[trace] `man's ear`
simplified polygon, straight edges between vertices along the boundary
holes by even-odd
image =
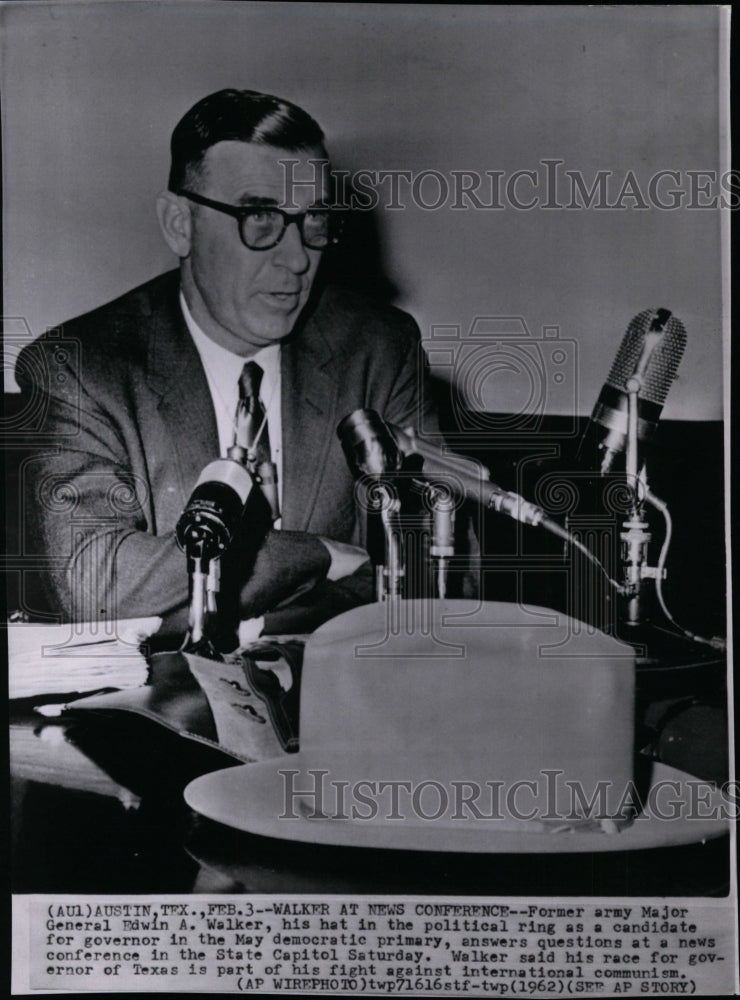
[[[166,189],[157,196],[156,207],[159,223],[165,240],[172,251],[180,258],[185,258],[190,254],[191,238],[191,218],[190,207],[184,198]]]

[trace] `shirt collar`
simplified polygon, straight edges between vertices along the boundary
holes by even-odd
[[[247,358],[230,351],[218,344],[203,331],[194,319],[181,289],[180,294],[180,304],[186,324],[206,369],[213,372],[233,373],[238,362],[238,372],[247,360],[253,360],[261,367],[264,373],[263,389],[268,385],[272,385],[279,378],[280,368],[280,342],[268,345]]]

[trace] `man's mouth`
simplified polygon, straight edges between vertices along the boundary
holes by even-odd
[[[300,291],[274,291],[263,293],[272,301],[283,304],[292,305],[296,303],[300,295]]]

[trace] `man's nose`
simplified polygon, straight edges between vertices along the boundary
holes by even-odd
[[[304,273],[310,265],[310,260],[306,248],[303,244],[300,229],[297,222],[294,218],[288,224],[280,243],[275,247],[273,260],[278,264],[286,267],[296,274]]]

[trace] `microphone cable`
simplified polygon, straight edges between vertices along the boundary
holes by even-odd
[[[539,526],[544,528],[574,547],[591,561],[602,573],[613,589],[620,595],[625,595],[625,588],[610,576],[606,568],[596,555],[592,552],[574,535],[567,529],[545,515],[539,522]]]
[[[680,625],[673,617],[668,609],[664,598],[662,585],[665,571],[665,565],[672,538],[672,518],[666,503],[658,497],[648,488],[645,492],[645,499],[655,508],[662,513],[665,523],[665,537],[658,561],[656,576],[656,593],[661,608],[668,621],[683,635],[693,641],[708,646],[722,652],[726,651],[726,640],[718,636],[707,638],[698,635]]]

